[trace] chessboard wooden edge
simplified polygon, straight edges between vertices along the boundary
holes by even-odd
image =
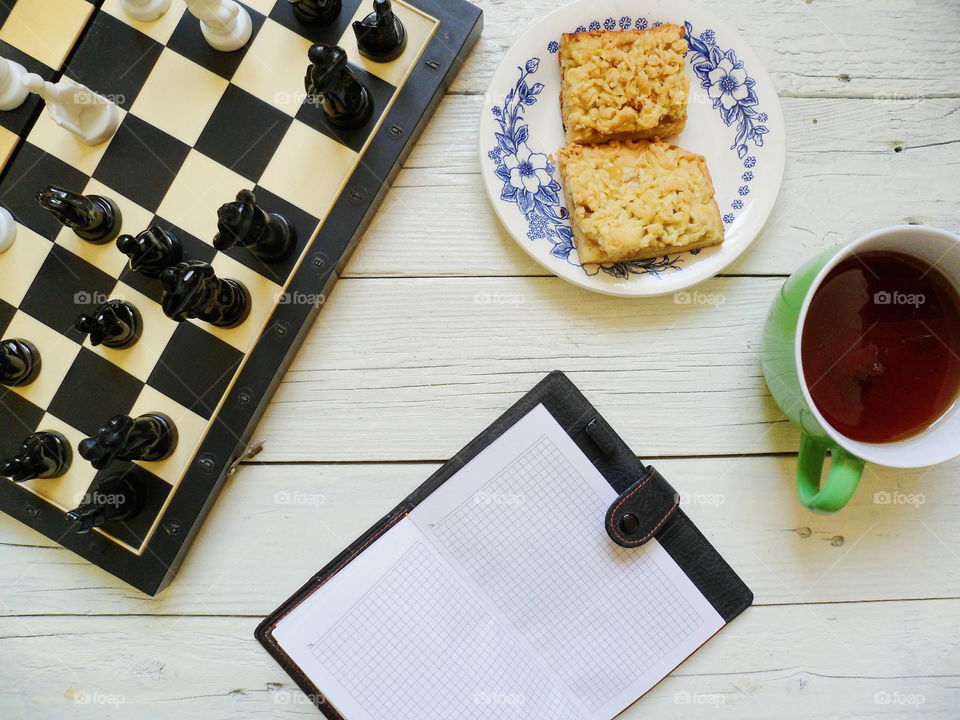
[[[317,304],[286,303],[278,306],[240,371],[184,477],[162,515],[157,528],[138,556],[99,533],[76,534],[58,509],[15,483],[0,483],[0,509],[148,595],[155,596],[174,579],[188,549],[236,462],[245,456],[252,433],[350,257],[397,174],[480,35],[483,25],[483,11],[465,0],[405,0],[441,22],[397,96],[369,147],[319,231],[309,243],[302,262],[290,281],[287,292],[292,297],[317,297]]]

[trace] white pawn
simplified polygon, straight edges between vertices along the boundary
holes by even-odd
[[[121,5],[125,13],[134,19],[144,22],[148,22],[156,20],[162,16],[169,8],[172,0],[120,0]]]
[[[80,142],[92,146],[99,145],[112,137],[120,124],[120,115],[118,107],[111,101],[80,84],[68,79],[62,79],[58,83],[46,82],[38,75],[28,72],[24,77],[24,84],[27,89],[40,95],[46,102],[48,111],[55,123],[75,135]]]
[[[0,58],[0,111],[8,111],[16,109],[24,102],[29,94],[29,90],[23,85],[23,76],[28,73],[23,66],[9,59]]]
[[[234,0],[185,0],[189,11],[201,21],[201,32],[210,46],[219,51],[230,52],[240,49],[248,42],[252,34],[252,21],[248,12]]]
[[[0,254],[9,249],[13,244],[16,236],[17,228],[14,218],[6,208],[0,206]]]

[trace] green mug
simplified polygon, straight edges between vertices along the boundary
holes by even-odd
[[[917,468],[946,462],[960,455],[960,403],[956,403],[944,418],[920,434],[905,440],[885,443],[864,443],[845,437],[825,421],[812,400],[804,378],[800,352],[802,332],[812,297],[833,268],[854,254],[876,251],[892,251],[914,256],[938,268],[960,289],[960,237],[945,231],[923,226],[894,226],[871,233],[849,244],[832,248],[808,261],[786,281],[769,311],[764,330],[763,371],[768,387],[783,413],[800,428],[801,434],[797,468],[797,492],[803,505],[817,512],[835,512],[847,504],[856,490],[866,462],[899,468]],[[832,461],[826,478],[822,479],[824,463],[828,452]]]

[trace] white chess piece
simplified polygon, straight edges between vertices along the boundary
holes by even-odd
[[[29,90],[23,85],[23,76],[27,74],[26,69],[20,64],[8,59],[0,58],[0,111],[8,111],[16,109],[24,102],[29,94]]]
[[[10,212],[5,208],[0,205],[0,254],[9,249],[13,244],[16,236],[17,228],[16,223]]]
[[[156,20],[162,16],[169,8],[172,0],[120,0],[120,3],[125,13],[134,19],[144,22],[148,22]]]
[[[24,76],[24,84],[27,89],[40,95],[46,102],[48,111],[56,124],[74,134],[83,143],[92,146],[100,144],[111,138],[118,128],[120,121],[120,113],[115,103],[80,84],[68,79],[62,79],[56,84],[44,81],[39,75],[28,73]]]
[[[240,49],[248,42],[252,34],[252,20],[247,10],[233,0],[185,0],[189,10],[201,23],[201,29],[204,37],[210,46],[219,51],[230,52]]]

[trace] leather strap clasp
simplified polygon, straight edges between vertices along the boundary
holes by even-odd
[[[673,488],[652,466],[648,466],[647,470],[641,478],[627,489],[611,506],[606,515],[605,524],[608,535],[617,544],[626,548],[638,547],[648,542],[676,511],[679,505],[679,496]]]

